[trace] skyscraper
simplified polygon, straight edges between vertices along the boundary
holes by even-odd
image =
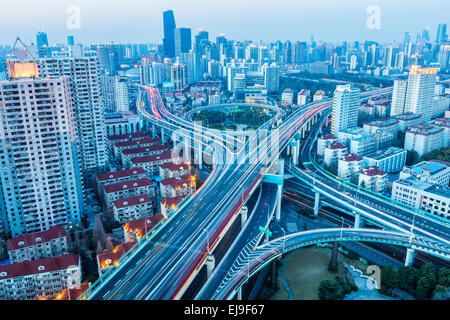
[[[192,46],[191,41],[191,29],[189,28],[176,28],[174,32],[175,44],[175,56],[180,57],[183,53],[187,53],[191,50]]]
[[[174,57],[175,55],[175,33],[176,25],[174,15],[172,10],[168,10],[168,11],[163,12],[164,35],[163,42],[163,48],[164,54],[168,57]]]
[[[80,56],[66,56],[54,58],[39,59],[39,73],[44,77],[57,78],[63,76],[67,76],[71,79],[74,100],[75,120],[77,130],[79,138],[80,162],[84,180],[87,185],[91,184],[94,174],[105,167],[107,159],[106,148],[106,142],[104,116],[104,110],[100,87],[99,74],[99,65],[96,53],[91,51],[86,51]]]
[[[409,112],[422,115],[422,120],[427,123],[431,118],[431,111],[433,102],[434,92],[436,82],[437,68],[422,68],[419,66],[412,66],[407,80],[398,80],[394,82],[393,95],[391,111],[391,116]]]
[[[447,24],[439,24],[438,26],[436,38],[435,42],[437,43],[441,43],[445,41],[446,41],[447,37],[446,31],[447,29]]]
[[[43,32],[38,32],[36,36],[36,42],[38,50],[39,57],[47,57],[48,55],[48,41],[47,34]]]
[[[9,61],[10,70],[22,64],[16,71],[10,73],[10,80],[0,82],[0,215],[6,230],[11,232],[13,237],[23,234],[44,231],[55,225],[59,225],[69,229],[81,227],[80,216],[82,209],[81,184],[77,160],[77,136],[75,126],[71,86],[69,77],[62,77],[51,79],[39,77],[36,63],[16,63]]]
[[[348,129],[354,128],[357,126],[358,116],[358,112],[360,97],[360,90],[353,88],[349,85],[338,85],[334,93],[332,109],[332,114],[331,133],[335,134],[337,132]]]
[[[74,46],[75,44],[74,37],[73,35],[69,35],[67,38],[68,46]]]
[[[209,41],[209,36],[208,32],[204,29],[200,29],[199,28],[198,33],[195,37],[195,52],[198,53],[203,54],[203,48]]]

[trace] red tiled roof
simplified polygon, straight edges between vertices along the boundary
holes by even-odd
[[[333,134],[324,134],[319,138],[326,140],[337,139]]]
[[[91,283],[83,283],[73,288],[68,288],[64,289],[61,293],[51,299],[52,300],[76,300],[90,287]]]
[[[381,176],[386,174],[387,173],[383,171],[377,166],[369,166],[362,169],[361,174],[363,174],[369,176],[374,176],[379,175]]]
[[[162,145],[159,143],[155,143],[150,146],[146,146],[134,148],[131,148],[123,150],[122,153],[125,155],[139,154],[141,153],[158,151],[162,150],[166,150],[167,148],[166,146]]]
[[[101,253],[97,255],[98,261],[100,263],[100,267],[102,268],[110,266],[114,264],[137,243],[134,240],[133,242],[129,242],[117,245],[112,251],[109,251]],[[111,261],[108,265],[107,261],[109,258]]]
[[[113,202],[114,206],[118,209],[129,207],[144,203],[151,203],[152,201],[148,196],[144,194],[145,195],[139,195],[131,197],[129,197],[117,200]]]
[[[129,139],[136,138],[142,138],[148,136],[143,132],[141,132],[139,131],[134,133],[128,134],[114,135],[108,136],[108,140],[112,141],[117,140]]]
[[[349,153],[342,155],[343,156],[339,159],[347,162],[356,161],[360,161],[364,160],[357,155],[357,154],[352,153]]]
[[[190,187],[193,182],[195,186],[195,177],[192,176],[188,174],[189,175],[184,175],[182,176],[169,178],[165,179],[160,182],[161,185],[169,185],[173,187],[174,188],[181,187],[179,188],[183,187],[184,184],[188,184],[186,185]]]
[[[145,169],[144,169],[140,167],[137,167],[133,168],[119,171],[103,173],[98,175],[97,178],[100,181],[106,181],[108,180],[121,178],[128,177],[136,175],[144,174],[146,173]]]
[[[185,196],[176,196],[178,197],[167,198],[162,201],[162,205],[166,207],[175,207],[183,200]]]
[[[159,154],[151,155],[150,156],[138,157],[132,158],[131,161],[133,164],[142,163],[147,163],[154,162],[160,160],[164,160],[171,159],[172,157],[172,151],[170,150],[166,150]]]
[[[165,169],[167,169],[173,172],[189,170],[191,169],[191,165],[186,163],[187,162],[182,162],[178,164],[176,164],[173,162],[167,162],[160,165],[160,168]]]
[[[147,178],[142,178],[144,179],[139,179],[127,181],[124,181],[108,185],[105,186],[105,191],[106,193],[110,193],[117,192],[123,190],[128,190],[147,186],[151,186],[152,184],[151,180]]]
[[[342,143],[338,142],[334,142],[332,143],[327,147],[330,149],[346,149],[346,148]]]
[[[20,235],[7,241],[8,251],[14,250],[34,245],[51,241],[53,239],[60,238],[66,236],[64,228],[60,226],[54,226],[49,229],[45,231],[30,234],[26,235]],[[20,241],[24,243],[23,245],[19,245]],[[38,238],[40,238],[40,241],[37,241]]]
[[[132,140],[120,141],[114,144],[115,147],[125,147],[138,145],[142,145],[156,143],[156,140],[150,137],[147,136],[142,139],[136,140]]]
[[[0,280],[24,276],[34,274],[52,272],[69,268],[70,266],[79,265],[79,255],[67,254],[62,256],[29,261],[29,260],[24,261],[24,262],[5,265],[0,266]],[[1,275],[6,271],[6,275]],[[42,265],[42,270],[39,270]]]
[[[149,231],[165,217],[161,214],[151,216],[142,218],[130,221],[124,224],[124,230],[127,232],[136,232],[138,235],[140,237],[145,234],[145,231]]]

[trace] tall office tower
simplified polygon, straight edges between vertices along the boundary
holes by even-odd
[[[234,59],[244,59],[245,57],[245,51],[243,46],[241,45],[243,44],[235,44],[234,47]]]
[[[330,65],[332,66],[333,70],[337,70],[340,66],[340,57],[336,54],[338,53],[334,53],[330,58]]]
[[[44,231],[56,225],[63,226],[68,229],[81,227],[80,218],[83,204],[80,175],[78,171],[77,154],[77,137],[73,118],[74,114],[70,81],[67,76],[53,79],[39,78],[36,62],[8,62],[10,80],[0,81],[0,214],[6,232],[10,231],[13,237],[23,234]]]
[[[192,48],[191,41],[191,29],[189,28],[176,28],[174,32],[175,44],[175,56],[180,57],[183,53],[187,53]]]
[[[172,10],[168,10],[168,11],[163,12],[164,35],[163,42],[163,47],[164,55],[171,58],[175,56],[175,31],[176,25],[174,15]]]
[[[140,67],[140,84],[150,85],[154,85],[156,86],[161,85],[164,81],[169,80],[169,77],[165,78],[163,75],[164,71],[163,72],[164,66],[162,63],[152,62],[154,63],[142,64]]]
[[[350,62],[350,70],[356,70],[358,62],[358,56],[356,54],[352,54],[354,55],[351,55]]]
[[[413,113],[422,115],[422,121],[425,122],[431,120],[431,111],[433,102],[436,79],[438,68],[422,68],[416,65],[411,67],[408,80],[396,80],[394,83],[391,111],[391,116],[404,113]]]
[[[402,51],[396,54],[395,67],[396,69],[403,70],[404,67],[406,66],[407,58],[404,52]]]
[[[267,93],[270,94],[273,92],[278,92],[279,90],[280,78],[280,67],[275,64],[270,65],[272,66],[265,65],[263,68],[264,75],[265,79],[265,86],[267,90]]]
[[[386,67],[395,67],[395,60],[398,49],[397,47],[390,45],[386,47],[385,52],[385,59],[384,63]]]
[[[129,95],[129,86],[127,77],[115,76],[100,76],[100,84],[103,100],[103,104],[105,111],[114,112],[118,112],[129,111],[130,100]]]
[[[268,63],[269,61],[269,51],[267,47],[265,46],[259,46],[258,51],[258,60],[259,66],[261,66],[265,63]]]
[[[376,45],[378,44],[374,44],[370,46],[368,52],[368,59],[369,57],[368,65],[373,66],[374,66],[378,65],[379,55],[379,47]]]
[[[38,50],[38,54],[40,58],[44,57],[48,57],[49,52],[48,51],[48,41],[47,34],[43,32],[38,32],[36,36],[36,42]]]
[[[79,56],[68,56],[53,58],[39,59],[39,71],[42,77],[46,77],[55,78],[63,76],[68,76],[71,80],[72,85],[75,119],[76,126],[79,139],[79,158],[83,176],[84,182],[87,186],[92,186],[94,174],[105,167],[107,159],[103,100],[101,94],[100,88],[98,59],[95,52],[88,51]]]
[[[435,42],[437,43],[441,43],[446,41],[447,40],[447,36],[446,32],[447,28],[447,24],[439,24],[438,27],[436,38]]]
[[[246,47],[245,52],[245,59],[247,60],[251,60],[258,61],[258,47],[254,44],[250,44],[250,45]]]
[[[285,64],[289,64],[292,63],[292,45],[290,41],[287,41],[284,48],[284,57],[283,61]]]
[[[293,63],[299,64],[307,62],[307,56],[306,54],[307,46],[306,42],[298,42],[298,41],[293,44],[292,45],[292,53],[291,58]]]
[[[221,78],[221,67],[220,62],[213,60],[209,61],[208,62],[208,73],[212,80],[220,80]]]
[[[438,61],[442,69],[446,69],[450,67],[450,45],[441,45],[438,58]]]
[[[406,80],[395,80],[394,83],[392,97],[391,109],[390,113],[391,117],[395,115],[402,114],[404,113],[404,109],[406,97],[407,85],[408,81]]]
[[[332,109],[332,116],[331,131],[333,134],[340,131],[353,128],[357,126],[358,118],[358,112],[360,100],[360,90],[351,87],[351,85],[338,85],[334,93]]]
[[[192,49],[191,52],[182,54],[182,59],[185,64],[186,64],[187,70],[187,84],[191,84],[197,81],[201,80],[202,74],[201,55],[197,53],[193,52],[192,53]]]
[[[221,44],[225,45],[227,44],[227,40],[224,34],[220,34],[220,35],[216,37],[216,43],[219,48]]]
[[[69,35],[67,38],[68,47],[69,46],[74,46],[75,44],[74,37],[73,35]]]
[[[422,32],[422,33],[421,37],[423,42],[428,42],[430,41],[429,28],[425,28]]]
[[[204,29],[200,29],[199,28],[198,33],[195,37],[195,45],[194,43],[195,51],[196,53],[203,54],[204,50],[204,47],[208,44],[209,40],[209,33]]]
[[[411,42],[411,33],[409,32],[405,32],[404,35],[404,41],[403,39],[404,44],[406,44],[410,42]]]
[[[121,57],[120,45],[109,44],[107,45],[101,45],[97,47],[97,57],[98,57],[100,73],[106,74],[112,76],[117,75],[119,69]]]
[[[175,90],[182,90],[187,84],[187,68],[186,64],[180,63],[176,63],[172,65],[171,70],[171,81],[172,83],[173,81]]]

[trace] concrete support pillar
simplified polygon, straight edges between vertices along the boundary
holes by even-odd
[[[213,255],[209,253],[206,259],[207,273],[207,278],[209,279],[211,276],[215,267],[215,259]]]
[[[241,229],[242,229],[247,221],[248,217],[248,207],[246,206],[242,206],[240,210],[241,218]]]
[[[319,211],[320,207],[320,194],[317,192],[315,192],[315,196],[314,209],[314,216],[318,216]]]
[[[163,128],[161,128],[161,138],[162,144],[165,144],[166,140],[165,133],[165,129]]]
[[[156,128],[155,124],[152,124],[152,138],[155,139],[156,135]]]
[[[197,145],[196,156],[197,154],[197,159],[196,159],[198,166],[199,169],[202,169],[203,161],[203,148],[201,144],[199,142]]]
[[[240,300],[238,301],[242,300],[242,287],[240,288],[239,289],[237,293],[237,300]]]
[[[407,251],[405,259],[405,266],[411,266],[413,265],[414,259],[416,255],[416,250],[411,248],[407,248]]]
[[[360,228],[361,220],[360,213],[354,212],[355,216],[354,228]]]
[[[190,138],[186,136],[183,137],[184,142],[184,146],[183,157],[185,160],[190,162],[191,160],[191,149]]]
[[[276,221],[279,222],[281,218],[281,211],[282,195],[283,191],[282,190],[283,186],[282,185],[278,185],[277,205],[276,212]]]
[[[293,163],[294,165],[298,165],[299,154],[299,150],[297,146],[292,146],[293,150]]]

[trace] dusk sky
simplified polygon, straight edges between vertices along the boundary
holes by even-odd
[[[35,35],[38,30],[42,30],[48,34],[50,44],[66,42],[66,35],[74,34],[76,42],[89,43],[115,41],[125,43],[161,42],[163,36],[162,11],[170,9],[174,10],[177,27],[191,27],[193,37],[199,28],[204,28],[210,32],[210,38],[215,39],[216,35],[223,33],[230,39],[243,40],[247,39],[269,41],[278,40],[309,41],[313,34],[316,41],[369,40],[383,41],[401,40],[405,31],[411,32],[414,40],[417,32],[429,26],[431,38],[434,42],[438,23],[449,23],[450,0],[317,0],[311,1],[295,0],[128,0],[21,0],[2,3],[0,13],[0,44],[12,44],[16,36],[20,36],[28,44],[35,41]],[[372,31],[365,26],[368,16],[366,10],[369,5],[378,5],[381,10],[381,29]],[[73,4],[81,9],[81,30],[71,30],[67,29],[67,8]]]

